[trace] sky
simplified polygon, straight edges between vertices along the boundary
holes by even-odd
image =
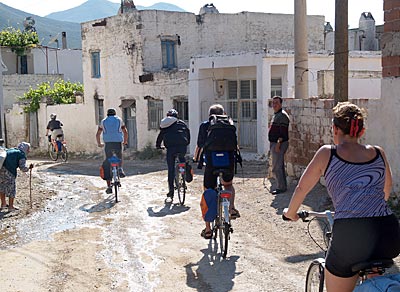
[[[294,0],[222,0],[192,0],[134,0],[135,5],[150,6],[159,2],[166,2],[176,5],[189,12],[198,14],[201,7],[208,3],[213,3],[220,13],[235,13],[243,11],[256,12],[293,14],[294,10]],[[87,0],[0,0],[0,2],[14,8],[40,16],[44,16],[54,12],[66,10],[80,5]],[[383,0],[348,0],[349,20],[349,25],[351,29],[357,27],[361,13],[366,12],[371,12],[377,25],[383,24]],[[335,0],[307,0],[307,13],[311,15],[325,15],[325,21],[330,21],[334,26],[335,10]],[[120,3],[120,0],[108,0],[111,2]]]

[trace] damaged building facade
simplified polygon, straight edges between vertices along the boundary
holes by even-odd
[[[200,119],[199,108],[189,105],[189,73],[193,56],[207,56],[215,54],[232,54],[240,52],[278,50],[293,51],[294,25],[293,15],[244,12],[233,14],[223,14],[207,6],[198,16],[192,13],[149,10],[139,11],[133,8],[124,10],[115,16],[88,22],[82,24],[82,53],[86,111],[85,124],[94,129],[103,117],[107,108],[114,107],[126,123],[129,133],[129,149],[140,150],[149,144],[154,145],[160,122],[167,110],[173,107],[177,109],[181,118],[187,121],[195,116],[191,129],[195,138]],[[308,16],[308,42],[310,50],[317,51],[324,49],[324,16]],[[87,150],[95,150],[94,144]]]

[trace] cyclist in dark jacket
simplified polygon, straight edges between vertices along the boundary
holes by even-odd
[[[178,156],[180,162],[186,162],[184,157],[187,151],[187,147],[190,143],[190,132],[185,122],[179,119],[178,118],[178,112],[174,109],[172,109],[167,112],[167,116],[161,121],[160,128],[160,132],[157,138],[156,143],[156,148],[161,149],[161,144],[162,142],[167,150],[168,179],[169,192],[167,193],[167,197],[172,198],[174,193],[175,161],[175,157]]]

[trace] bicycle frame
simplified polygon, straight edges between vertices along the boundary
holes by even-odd
[[[120,179],[118,169],[119,165],[120,167],[121,159],[118,158],[115,153],[112,154],[114,155],[107,160],[110,162],[111,171],[112,175],[112,179],[111,186],[114,186],[115,194],[115,198],[117,204],[118,201],[118,188],[121,187]]]
[[[388,268],[393,264],[393,260],[385,259],[378,259],[378,260],[361,263],[355,265],[351,268],[354,272],[358,272],[359,277],[359,281],[357,285],[361,285],[364,281],[368,279],[368,275],[376,273],[380,275],[384,274],[386,268]],[[306,284],[305,291],[315,291],[311,288],[313,279],[316,278],[317,282],[317,288],[320,292],[324,291],[324,282],[325,258],[317,258],[312,261],[308,269],[306,279]],[[331,232],[333,225],[334,220],[333,219],[334,213],[328,210],[323,212],[303,211],[297,213],[303,222],[309,222],[316,218],[323,218],[327,220],[329,228],[328,232],[326,233],[327,239],[327,244],[329,248],[331,236]],[[316,242],[313,238],[309,231],[309,236]],[[313,217],[311,220],[307,219],[309,217]]]
[[[220,237],[220,246],[222,257],[226,258],[228,246],[228,242],[230,238],[230,235],[233,231],[231,224],[229,209],[230,209],[230,203],[231,193],[223,188],[222,181],[222,172],[219,173],[217,180],[217,185],[216,189],[217,193],[217,216],[215,220],[214,219],[214,224],[213,229],[214,239],[216,239],[218,232]]]

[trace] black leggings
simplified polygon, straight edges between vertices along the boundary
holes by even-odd
[[[391,259],[397,257],[400,252],[400,229],[398,219],[393,215],[381,217],[359,218],[338,219],[334,221],[331,244],[328,251],[326,259],[326,267],[329,272],[336,276],[346,278],[354,276],[357,272],[352,272],[351,267],[358,263],[378,259]]]

